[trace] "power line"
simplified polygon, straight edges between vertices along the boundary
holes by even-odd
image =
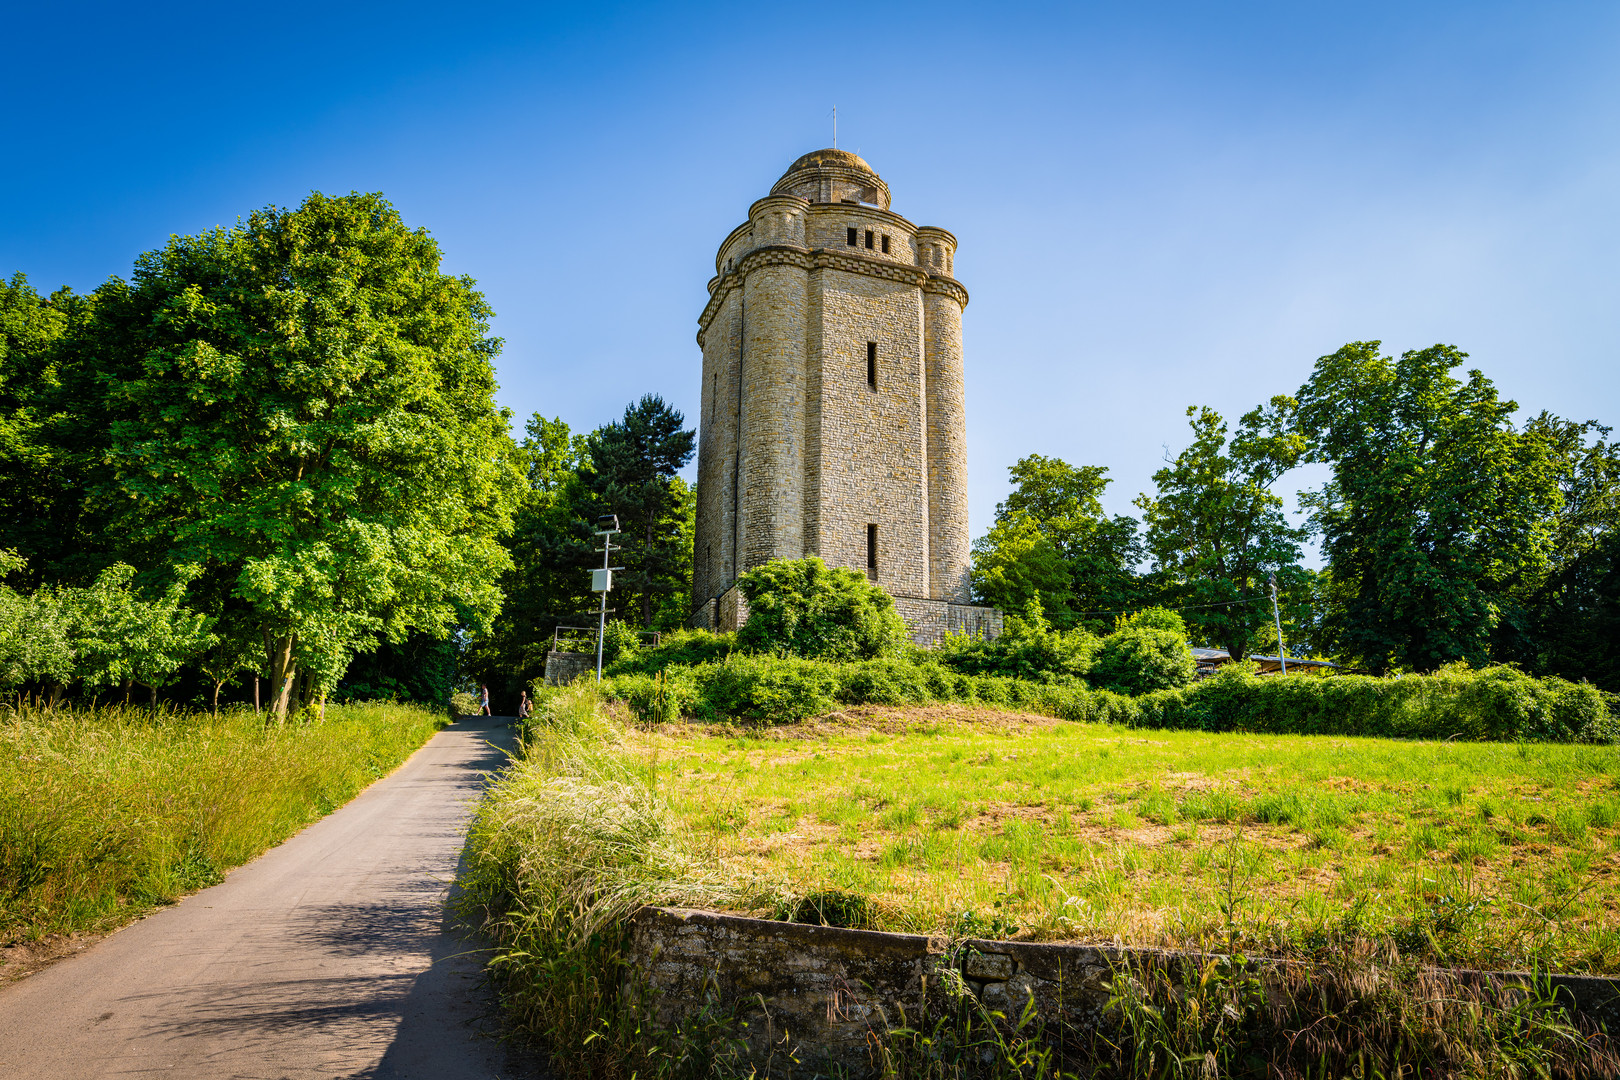
[[[1223,607],[1257,603],[1264,599],[1264,595],[1251,598],[1225,602],[1185,606],[1165,609],[1177,612]],[[1133,614],[1145,609],[1139,607],[1130,609],[1087,611],[1076,612],[1070,613],[1077,616]]]

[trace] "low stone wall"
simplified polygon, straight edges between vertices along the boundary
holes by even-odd
[[[996,608],[952,603],[942,600],[900,596],[895,596],[894,601],[897,611],[907,623],[913,643],[930,648],[950,633],[995,639],[1003,632],[1003,614]]]
[[[1124,962],[1174,958],[1175,954],[1159,950],[969,939],[952,951],[943,937],[865,931],[764,920],[690,909],[645,908],[633,918],[630,965],[645,980],[652,1016],[663,1026],[681,1021],[708,1003],[738,1010],[754,1062],[762,1067],[793,1054],[806,1066],[835,1065],[859,1075],[870,1067],[874,1036],[922,1017],[924,997],[934,980],[959,978],[988,1007],[1016,1017],[1032,996],[1041,1019],[1085,1030],[1094,1028],[1107,1005],[1111,973]],[[1578,1011],[1613,1030],[1620,1028],[1620,979],[1555,974],[1550,980]],[[1528,981],[1523,973],[1456,972],[1459,977]]]
[[[547,654],[544,676],[547,685],[559,686],[566,685],[582,675],[594,672],[596,659],[595,653],[572,652],[551,650]]]

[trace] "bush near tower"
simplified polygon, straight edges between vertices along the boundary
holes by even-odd
[[[749,608],[749,619],[738,633],[737,644],[752,651],[835,661],[852,661],[900,654],[908,644],[909,634],[888,593],[854,569],[827,566],[823,560],[814,556],[798,560],[776,559],[741,575],[737,581]]]

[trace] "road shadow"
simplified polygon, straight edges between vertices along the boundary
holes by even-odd
[[[545,1080],[549,1075],[543,1055],[503,1040],[499,1004],[483,969],[491,952],[490,945],[462,924],[452,912],[458,881],[466,869],[466,850],[462,848],[454,880],[437,884],[445,890],[436,907],[437,926],[430,950],[431,966],[415,978],[406,996],[401,1025],[378,1066],[355,1075],[352,1080],[399,1080],[431,1077],[437,1080]],[[516,748],[509,718],[471,717],[457,725],[484,732],[489,752],[475,765],[487,775],[475,785],[481,790]],[[362,914],[362,921],[375,920],[383,932],[388,932],[393,915],[386,911]]]

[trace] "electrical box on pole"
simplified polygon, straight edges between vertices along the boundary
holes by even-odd
[[[605,634],[605,618],[607,611],[607,597],[612,585],[612,571],[617,568],[610,566],[612,550],[618,550],[611,542],[611,537],[620,533],[617,515],[608,514],[598,517],[595,535],[603,538],[604,567],[591,570],[592,591],[600,593],[602,598],[600,605],[596,673],[598,683],[601,679],[603,651],[603,642]]]

